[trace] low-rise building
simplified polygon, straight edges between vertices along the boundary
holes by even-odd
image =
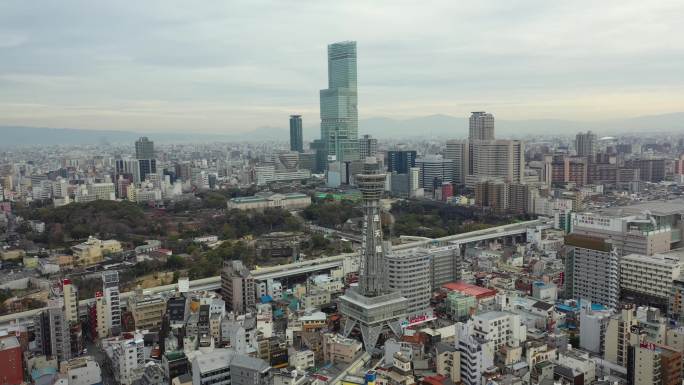
[[[311,199],[309,195],[298,193],[288,193],[284,194],[267,192],[269,193],[262,193],[249,197],[240,197],[229,200],[227,204],[228,209],[251,210],[263,210],[267,208],[281,208],[287,210],[303,209],[311,205]]]
[[[356,340],[350,338],[346,338],[340,335],[327,333],[329,334],[324,334],[323,349],[324,362],[350,364],[362,350],[362,343]]]
[[[122,247],[120,242],[116,240],[101,240],[91,236],[86,242],[71,247],[74,258],[74,265],[87,266],[102,262],[105,255],[118,253],[122,251]]]
[[[98,362],[91,356],[83,356],[60,363],[60,373],[66,376],[69,385],[91,385],[102,384],[102,372]]]
[[[136,295],[129,299],[128,307],[132,314],[134,319],[136,328],[148,330],[153,329],[158,329],[161,325],[163,316],[166,311],[166,301],[159,295],[146,295],[141,290],[137,290]]]
[[[22,349],[17,338],[13,336],[11,337],[0,338],[0,384],[17,385],[24,383],[24,374]]]

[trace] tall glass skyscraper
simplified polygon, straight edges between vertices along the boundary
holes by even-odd
[[[303,137],[302,120],[301,115],[290,115],[290,151],[303,152]]]
[[[338,161],[359,160],[358,123],[357,94],[357,59],[356,42],[346,41],[328,45],[328,88],[320,91],[321,140],[323,141],[327,155],[334,155]]]

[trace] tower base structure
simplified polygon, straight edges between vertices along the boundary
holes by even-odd
[[[389,330],[397,337],[401,337],[402,333],[401,322],[407,318],[407,299],[398,292],[392,292],[372,297],[367,297],[357,292],[356,288],[352,287],[347,290],[343,296],[339,297],[340,311],[346,318],[343,331],[343,335],[347,337],[356,327],[361,332],[365,350],[370,352],[374,350],[380,335],[385,331]]]

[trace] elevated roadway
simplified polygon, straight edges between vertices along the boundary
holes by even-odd
[[[405,250],[420,247],[439,247],[451,245],[459,245],[465,248],[468,245],[499,239],[508,239],[515,240],[526,234],[527,228],[546,223],[542,220],[527,221],[433,239],[423,239],[393,246],[393,250]],[[320,272],[342,267],[347,263],[349,268],[355,265],[354,258],[359,257],[355,252],[311,260],[255,269],[251,272],[256,281],[260,281],[295,276]],[[46,308],[32,310],[0,316],[0,327],[15,323],[27,322]],[[190,291],[210,291],[219,290],[221,283],[220,276],[206,278],[190,281]],[[156,294],[173,292],[177,290],[177,284],[171,284],[145,289],[145,293]],[[94,298],[79,301],[79,307],[83,308],[95,302]],[[120,293],[121,299],[127,299],[134,295],[133,291]]]

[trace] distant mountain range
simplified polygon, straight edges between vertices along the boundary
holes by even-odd
[[[9,147],[30,145],[67,144],[131,143],[141,136],[146,135],[161,143],[179,142],[254,141],[288,141],[288,129],[279,127],[261,127],[252,131],[232,134],[176,133],[147,133],[128,131],[100,130],[6,126],[0,126],[0,147]],[[684,132],[684,112],[645,116],[626,119],[582,122],[577,121],[546,119],[532,120],[496,120],[496,135],[500,138],[517,138],[533,135],[571,135],[577,131],[592,130],[601,135],[616,135],[629,133]],[[359,120],[359,135],[368,134],[378,138],[466,138],[468,129],[467,117],[457,117],[445,115],[433,115],[403,120],[387,118],[372,118]],[[316,124],[304,128],[305,136],[310,139],[318,137],[319,129]]]
[[[626,119],[587,122],[551,119],[523,120],[496,120],[496,136],[500,138],[519,138],[531,135],[571,135],[580,131],[591,130],[602,136],[641,132],[645,133],[664,132],[677,132],[684,133],[684,112],[659,115],[645,116]],[[404,120],[397,120],[386,118],[374,118],[361,120],[359,124],[359,134],[368,134],[380,138],[423,137],[465,138],[468,134],[468,117],[456,117],[445,115],[434,115]]]

